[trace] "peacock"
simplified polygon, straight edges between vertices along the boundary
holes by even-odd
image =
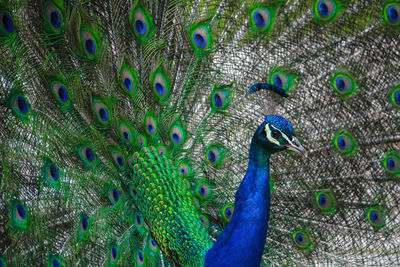
[[[0,266],[386,266],[400,265],[400,195],[400,75],[400,2],[396,0],[148,0],[0,0]]]

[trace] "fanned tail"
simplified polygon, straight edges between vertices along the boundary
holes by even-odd
[[[250,141],[255,130],[268,113],[284,115],[295,127],[297,136],[309,152],[309,158],[301,159],[287,152],[271,158],[271,216],[262,265],[394,265],[399,262],[397,244],[399,239],[398,180],[400,170],[398,112],[400,106],[398,28],[399,3],[394,1],[233,1],[90,1],[25,1],[5,1],[0,4],[0,125],[1,182],[0,188],[0,259],[3,265],[128,265],[171,266],[175,264],[201,266],[204,262],[203,255],[220,235],[234,213],[234,195],[247,169]]]

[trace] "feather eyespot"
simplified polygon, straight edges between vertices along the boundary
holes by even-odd
[[[112,115],[109,109],[104,103],[97,99],[94,99],[93,102],[93,110],[96,115],[98,122],[104,125],[110,124]]]
[[[325,194],[321,194],[318,198],[318,203],[321,208],[325,208],[330,205],[330,204]]]
[[[336,80],[336,85],[337,89],[341,92],[345,92],[349,90],[350,89],[352,85],[350,79],[347,79],[349,78],[339,76]]]
[[[136,215],[135,220],[136,225],[140,227],[141,225],[142,227],[142,223],[141,216],[140,215]]]
[[[104,121],[107,121],[109,116],[108,111],[106,108],[102,107],[100,109],[99,107],[98,113],[99,117]]]
[[[211,107],[213,112],[219,112],[223,110],[225,110],[229,107],[231,98],[230,95],[230,89],[228,88],[215,88],[212,93],[211,96]]]
[[[112,204],[117,204],[119,202],[120,198],[120,196],[118,190],[116,188],[112,187],[113,188],[110,188],[108,195],[108,197]]]
[[[48,259],[47,263],[48,262],[47,266],[58,267],[64,266],[63,265],[63,263],[62,258],[58,257],[60,256],[54,255],[48,255]]]
[[[356,92],[356,84],[353,78],[348,74],[342,72],[338,72],[334,77],[332,81],[333,88],[338,94],[346,99],[352,95]]]
[[[195,191],[196,189],[196,195],[201,198],[206,198],[210,196],[212,191],[212,189],[210,185],[203,181],[204,182],[201,182],[197,185]]]
[[[68,104],[69,102],[69,94],[67,89],[62,83],[55,81],[51,83],[51,87],[53,94],[56,98],[59,103],[64,106]]]
[[[89,227],[89,219],[86,215],[82,215],[81,218],[80,223],[80,227],[79,229],[81,234],[82,234],[86,233]]]
[[[58,188],[60,181],[59,179],[60,175],[59,171],[55,164],[49,161],[46,161],[44,165],[44,177],[46,182],[50,185],[54,187]]]
[[[27,106],[25,99],[21,96],[18,96],[16,100],[17,106],[19,110],[22,114],[26,114],[28,109]]]
[[[181,141],[181,137],[176,133],[172,133],[171,137],[175,144],[176,143],[180,143]]]
[[[138,35],[142,37],[146,35],[148,31],[147,23],[144,15],[142,11],[138,10],[135,14],[135,18],[134,25],[135,31]]]
[[[228,208],[225,210],[225,214],[227,218],[230,218],[232,216],[232,212],[231,208]]]
[[[284,89],[286,87],[288,78],[287,76],[281,73],[276,73],[278,74],[273,75],[273,79],[274,85],[278,86],[280,88]]]
[[[200,216],[200,221],[205,228],[207,229],[209,226],[209,221],[207,217],[203,215]]]
[[[49,175],[53,180],[57,180],[59,175],[58,172],[57,167],[56,169],[55,165],[51,164],[49,167],[49,174],[51,175]]]
[[[65,88],[66,87],[60,86],[57,91],[61,101],[66,102],[68,99],[68,93]]]
[[[138,40],[143,43],[144,42],[148,40],[153,35],[154,31],[153,20],[150,14],[147,12],[138,4],[133,8],[131,13],[130,16],[130,21],[133,28],[134,33]]]
[[[191,33],[191,40],[193,47],[194,47],[196,52],[202,53],[211,47],[211,43],[212,39],[211,37],[211,33],[207,26],[203,25],[201,25],[194,28]]]
[[[400,86],[396,86],[391,92],[389,96],[391,104],[395,107],[398,108],[400,108]]]
[[[340,136],[337,141],[339,149],[344,150],[348,149],[349,143],[349,141],[345,138],[347,137]]]
[[[133,87],[133,82],[131,78],[127,77],[123,79],[124,87],[126,90],[131,91]]]
[[[382,161],[382,164],[386,171],[395,178],[396,178],[400,177],[400,158],[396,151],[392,151],[386,155]]]
[[[83,162],[86,166],[87,167],[92,167],[95,163],[95,154],[91,147],[87,146],[81,146],[79,150],[78,150],[80,158],[81,158]]]
[[[119,130],[120,138],[126,143],[130,143],[132,139],[132,133],[130,128],[126,123],[121,121],[119,124]]]
[[[391,25],[395,26],[399,26],[400,19],[399,14],[400,16],[400,5],[396,3],[390,3],[386,5],[384,9],[384,17],[385,21]]]
[[[335,137],[333,141],[334,143],[334,145],[337,150],[345,155],[350,155],[355,153],[356,151],[356,144],[355,140],[349,133],[345,132],[341,131],[343,132],[339,132]]]
[[[223,162],[224,158],[224,148],[216,145],[212,145],[214,146],[211,146],[207,149],[206,154],[207,162],[211,165],[215,167],[216,167],[220,166]]]
[[[93,151],[90,147],[86,147],[83,149],[83,153],[85,157],[88,162],[93,162],[94,160],[94,155]]]
[[[221,210],[222,217],[223,217],[226,222],[229,222],[233,215],[234,209],[234,205],[232,204],[226,204]]]
[[[89,236],[89,233],[90,221],[89,217],[84,214],[83,214],[80,216],[81,218],[79,222],[79,226],[78,237],[82,240],[87,240]]]
[[[149,243],[150,247],[153,251],[156,251],[157,249],[157,245],[155,241],[153,240],[155,239],[150,239]]]
[[[186,135],[184,130],[179,126],[175,125],[170,128],[170,135],[172,142],[176,145],[181,145],[184,143]]]
[[[314,14],[317,19],[321,21],[326,22],[333,20],[337,15],[338,11],[338,7],[336,2],[332,0],[319,0],[315,2],[314,7]]]
[[[166,82],[163,76],[164,75],[158,74],[155,76],[154,83],[154,89],[156,93],[159,97],[162,97],[166,95],[167,89],[166,89],[167,87]]]
[[[150,82],[152,86],[152,89],[154,93],[158,100],[162,103],[166,102],[170,93],[170,83],[168,78],[164,70],[161,65],[151,74],[150,78]]]
[[[19,201],[15,200],[14,199],[11,203],[11,212],[12,222],[14,226],[18,228],[27,229],[28,227],[28,221],[29,213],[27,207]]]
[[[189,176],[191,173],[191,169],[189,165],[185,163],[180,165],[179,166],[178,168],[180,173],[184,176]]]
[[[148,116],[145,120],[145,126],[146,132],[150,135],[155,135],[157,132],[157,126],[155,118],[151,117],[153,116]]]
[[[315,196],[315,200],[317,207],[321,213],[326,214],[331,214],[335,213],[336,209],[336,201],[333,195],[330,191],[320,191],[322,192],[318,192]]]
[[[319,1],[317,5],[318,13],[321,17],[326,18],[327,18],[332,15],[333,12],[335,7],[333,2],[329,1]]]
[[[92,162],[94,160],[94,156],[93,152],[91,148],[87,147],[85,150],[85,153],[84,151],[87,160],[90,162]]]
[[[222,107],[223,105],[223,99],[220,94],[216,93],[214,96],[214,104],[218,107]]]
[[[47,24],[50,26],[53,31],[59,31],[63,23],[63,18],[62,13],[55,5],[50,2],[46,2],[44,5],[44,8],[46,19]]]
[[[307,239],[303,233],[300,232],[296,234],[295,237],[295,241],[298,246],[302,246],[301,247],[306,245],[307,243]]]
[[[82,232],[86,231],[88,227],[88,221],[86,217],[83,217],[81,220],[81,228]]]
[[[3,33],[7,35],[13,33],[14,31],[14,25],[13,20],[9,12],[8,12],[4,10],[0,10],[1,23],[0,24]]]
[[[205,196],[207,191],[206,190],[207,187],[203,186],[201,186],[200,185],[199,190],[200,195]]]
[[[57,260],[59,259],[53,259],[52,262],[52,266],[55,267],[60,267],[61,266],[59,261]]]
[[[16,213],[16,218],[21,221],[23,221],[26,217],[26,213],[24,208],[21,204],[17,204],[16,206],[16,210],[15,215]]]
[[[283,69],[283,67],[278,67],[271,73],[270,78],[270,84],[274,85],[282,89],[287,93],[288,93],[295,83],[295,80],[297,76]]]
[[[250,19],[252,27],[255,31],[262,32],[266,31],[267,30],[271,27],[271,13],[270,9],[266,8],[255,8],[251,13]]]
[[[147,140],[144,136],[140,135],[137,137],[137,145],[140,147],[145,147],[147,144]]]
[[[379,229],[385,226],[385,215],[382,208],[377,206],[370,208],[367,212],[367,217],[369,222],[375,229]]]
[[[50,21],[53,27],[55,28],[59,28],[61,24],[61,16],[59,12],[57,11],[53,11],[50,15]]]
[[[130,140],[130,135],[129,131],[123,131],[122,136],[123,136],[125,141],[129,142]]]
[[[395,92],[394,97],[395,101],[397,105],[400,105],[400,91],[396,91],[398,92]]]
[[[206,45],[206,41],[204,37],[199,33],[195,33],[193,37],[195,43],[199,48],[203,49]]]
[[[110,258],[111,262],[115,262],[117,259],[118,253],[117,248],[113,246],[112,248],[111,246],[110,253]]]
[[[131,90],[132,92],[133,86],[133,81],[132,77],[128,77],[131,76],[129,72],[125,71],[123,73],[123,85],[126,90],[130,92]]]
[[[93,59],[97,54],[97,50],[98,50],[96,38],[94,37],[95,35],[88,30],[86,29],[82,29],[81,32],[80,36],[81,38],[81,42],[83,50],[86,54],[89,59]]]
[[[18,94],[13,95],[11,98],[11,107],[14,112],[22,118],[26,118],[26,116],[28,116],[30,112],[30,106],[28,102],[25,97],[21,94],[18,93]]]
[[[393,157],[388,157],[386,163],[386,167],[387,165],[388,170],[392,172],[400,170],[399,169],[399,164],[400,166],[398,159],[397,159]]]
[[[302,230],[297,230],[299,231],[295,231],[292,235],[293,240],[297,246],[298,247],[303,250],[307,250],[311,249],[311,244],[312,244],[310,235],[309,235],[308,231]]]
[[[120,154],[117,158],[117,160],[116,160],[119,166],[123,167],[124,165],[124,160],[122,156]]]
[[[203,49],[207,46],[207,39],[208,41],[207,34],[207,29],[203,27],[200,27],[194,32],[193,37],[193,41],[198,48]]]
[[[181,167],[179,169],[182,175],[186,175],[187,173],[187,168]]]
[[[208,158],[211,163],[215,163],[216,162],[218,155],[219,157],[219,152],[215,149],[213,149],[209,151],[208,154]]]
[[[132,94],[136,89],[138,85],[138,78],[137,73],[133,70],[129,68],[125,65],[124,64],[122,68],[121,66],[119,77],[120,77],[121,87],[124,91],[125,93]]]
[[[112,156],[114,160],[114,162],[118,169],[123,170],[125,167],[125,161],[124,157],[121,153],[117,152],[112,152]]]
[[[144,263],[144,256],[142,252],[140,250],[137,254],[137,262],[139,265],[143,265]]]

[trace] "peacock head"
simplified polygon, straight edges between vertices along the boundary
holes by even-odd
[[[292,126],[287,120],[282,117],[278,115],[267,115],[264,122],[260,126],[257,130],[255,136],[258,145],[262,146],[265,150],[272,154],[276,152],[286,150],[286,149],[291,150],[306,156],[307,152],[301,144],[295,135],[294,130]]]

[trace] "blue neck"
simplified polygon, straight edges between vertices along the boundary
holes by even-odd
[[[245,176],[236,193],[235,200],[234,212],[230,222],[212,248],[206,253],[205,266],[259,266],[263,252],[266,240],[270,210],[269,162],[271,153],[257,143],[254,137],[251,144],[250,152],[249,165]]]

